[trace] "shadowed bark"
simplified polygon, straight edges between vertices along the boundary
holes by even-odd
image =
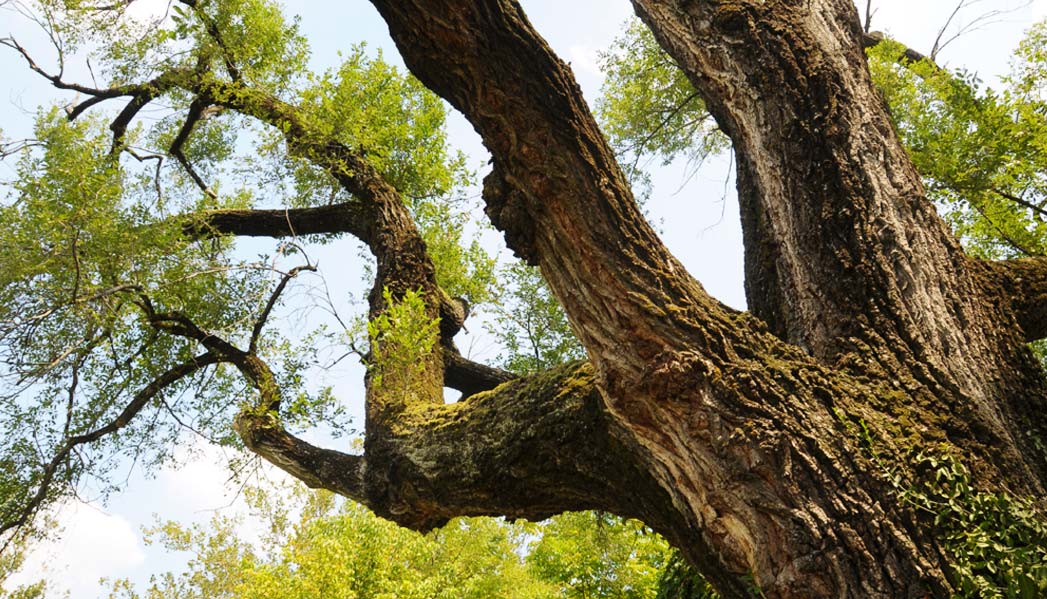
[[[276,378],[254,350],[264,313],[247,352],[195,326],[185,315],[147,313],[156,329],[194,340],[239,370],[258,392],[259,403],[239,414],[235,426],[249,448],[308,484],[348,495],[404,526],[426,530],[460,514],[540,518],[570,509],[599,509],[641,519],[668,538],[727,597],[824,598],[949,596],[949,558],[932,525],[893,492],[883,460],[901,469],[912,448],[936,447],[964,455],[979,487],[1041,497],[1047,488],[1047,383],[1024,342],[1045,335],[1046,269],[1040,259],[987,265],[966,256],[929,201],[870,81],[862,49],[868,43],[851,0],[632,0],[637,12],[689,78],[735,147],[746,258],[746,287],[751,313],[738,313],[710,297],[663,245],[642,214],[567,65],[554,55],[513,0],[373,0],[411,72],[465,115],[493,155],[483,191],[487,214],[516,255],[540,268],[588,353],[589,361],[522,378],[462,358],[451,340],[464,321],[464,309],[437,287],[433,262],[399,194],[359,150],[322,134],[293,106],[238,81],[175,71],[155,80],[193,95],[193,106],[233,110],[280,128],[290,152],[324,168],[354,197],[350,203],[318,208],[211,212],[182,220],[186,235],[290,235],[349,232],[368,244],[378,263],[369,314],[376,318],[411,291],[421,293],[428,319],[440,318],[439,337],[410,363],[410,372],[386,373],[381,364],[402,349],[379,339],[368,358],[365,453],[355,456],[312,446],[282,428]],[[93,91],[47,76],[60,88],[83,90],[97,100],[130,95],[138,104],[152,100],[141,85]],[[463,390],[463,402],[443,404],[444,385]],[[192,112],[182,132],[192,134]]]

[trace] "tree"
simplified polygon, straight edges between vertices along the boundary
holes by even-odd
[[[425,531],[462,514],[539,518],[569,510],[596,509],[641,520],[667,538],[726,597],[922,597],[961,591],[1033,595],[1047,587],[1042,561],[1047,538],[1031,500],[1047,491],[1047,385],[1027,342],[1044,337],[1045,261],[1041,258],[990,261],[967,255],[938,214],[872,83],[863,50],[867,40],[850,0],[756,1],[633,0],[638,15],[694,88],[735,151],[745,247],[747,314],[722,306],[672,257],[640,214],[626,178],[570,75],[512,0],[373,0],[414,77],[469,118],[493,157],[482,191],[488,217],[517,256],[540,270],[585,349],[588,360],[521,376],[466,360],[452,342],[468,313],[451,284],[465,268],[434,254],[432,197],[448,193],[457,172],[439,134],[434,102],[411,81],[387,75],[376,88],[358,95],[360,65],[301,82],[304,49],[292,26],[262,0],[178,1],[172,25],[135,31],[113,16],[121,5],[44,3],[45,23],[60,43],[103,32],[109,88],[76,84],[41,67],[13,39],[7,43],[56,86],[83,94],[64,124],[54,114],[41,121],[42,155],[24,159],[18,199],[5,213],[5,310],[5,359],[18,384],[39,391],[37,403],[10,408],[16,421],[44,423],[5,441],[3,530],[28,523],[33,512],[98,467],[87,444],[126,448],[128,439],[164,440],[149,413],[176,416],[175,393],[204,386],[193,408],[210,430],[230,411],[243,445],[306,483],[353,498],[402,526]],[[290,431],[323,418],[330,401],[303,396],[297,361],[269,366],[281,348],[264,327],[282,292],[313,264],[285,270],[275,283],[225,254],[228,236],[283,237],[342,233],[358,237],[376,259],[369,308],[365,442],[362,456],[317,447]],[[285,147],[300,203],[267,210],[208,185],[238,117],[271,126],[268,148]],[[172,156],[195,192],[167,198],[157,177],[133,177],[133,159],[162,161]],[[128,100],[109,122],[109,144],[91,134],[85,111],[117,97]],[[143,133],[132,126],[143,107],[162,100],[182,110],[164,126]],[[375,134],[371,122],[401,123],[395,135]],[[462,390],[462,402],[444,404],[443,387]],[[142,154],[142,138],[165,153]]]
[[[590,512],[566,514],[545,524],[512,523],[490,518],[459,518],[424,536],[379,518],[353,501],[340,501],[327,491],[306,493],[298,486],[293,493],[272,484],[246,489],[247,501],[254,514],[247,522],[265,532],[255,544],[238,538],[245,519],[217,516],[205,525],[185,526],[165,521],[148,532],[152,542],[192,555],[187,572],[155,576],[147,589],[136,589],[127,579],[111,583],[111,596],[118,597],[309,597],[425,597],[518,599],[628,597],[654,599],[660,569],[670,555],[667,543],[635,521],[621,522],[609,515]]]

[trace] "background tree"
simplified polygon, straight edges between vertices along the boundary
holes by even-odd
[[[328,492],[288,492],[274,487],[249,488],[246,501],[253,511],[249,528],[265,531],[257,542],[243,541],[244,519],[215,516],[208,524],[186,527],[168,521],[150,531],[150,538],[174,551],[187,551],[192,554],[187,572],[161,574],[142,592],[125,579],[112,583],[112,597],[218,597],[234,599],[279,596],[285,597],[494,598],[508,599],[629,597],[654,599],[660,570],[670,553],[666,542],[634,521],[624,523],[611,516],[589,512],[564,515],[544,525],[479,518],[455,519],[437,531],[422,535],[379,518],[355,502],[339,500]]]
[[[1043,260],[989,262],[966,255],[935,211],[869,77],[864,33],[851,3],[635,1],[633,6],[734,146],[745,237],[748,314],[714,301],[667,251],[638,211],[629,183],[584,102],[567,66],[553,55],[513,1],[374,1],[411,72],[470,119],[493,157],[483,192],[488,217],[520,259],[539,267],[589,360],[520,377],[464,359],[452,342],[466,315],[457,285],[491,269],[479,250],[443,257],[429,225],[461,222],[443,201],[461,172],[439,133],[440,105],[415,84],[361,61],[325,78],[303,75],[304,41],[275,8],[259,0],[179,1],[169,24],[144,24],[118,19],[120,6],[42,3],[40,20],[60,49],[95,39],[107,86],[77,84],[41,66],[14,39],[7,42],[37,73],[85,98],[66,110],[41,116],[37,151],[24,155],[16,194],[6,212],[3,334],[12,436],[5,440],[3,531],[26,525],[37,510],[98,472],[120,451],[162,461],[185,418],[212,436],[242,445],[309,484],[351,497],[404,526],[426,530],[463,514],[537,518],[568,510],[593,509],[639,518],[666,537],[726,597],[919,596],[985,588],[1033,594],[1047,584],[1036,564],[1045,544],[1031,497],[1043,497],[1047,479],[1044,376],[1025,343],[1043,337]],[[358,237],[375,257],[365,360],[368,366],[364,453],[360,456],[316,447],[291,431],[329,418],[335,402],[302,384],[302,359],[265,326],[292,280],[315,269],[299,238],[341,232]],[[255,184],[228,194],[216,184],[244,123],[261,124],[254,155],[276,161]],[[277,260],[243,261],[230,252],[229,236],[284,237]],[[961,542],[970,524],[1004,521],[991,554]],[[138,113],[156,101],[176,107],[176,115],[146,129]],[[92,123],[84,112],[115,98],[125,100],[118,113]],[[274,193],[281,208],[261,208],[251,189]],[[368,124],[384,120],[402,125],[375,136]],[[462,390],[462,402],[444,404],[443,387]],[[1023,556],[996,573],[997,555]],[[294,185],[265,179],[283,168]],[[232,418],[238,442],[219,424]]]

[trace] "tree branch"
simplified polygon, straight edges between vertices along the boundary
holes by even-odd
[[[942,70],[932,58],[917,51],[908,46],[903,46],[904,50],[901,57],[913,63],[925,61],[937,70]],[[862,39],[863,48],[867,49],[878,45],[887,39],[883,33],[878,31],[872,32],[864,32]],[[897,40],[891,40],[897,42]]]
[[[173,367],[160,375],[136,394],[120,413],[106,425],[87,433],[66,438],[52,459],[45,467],[36,491],[26,505],[20,507],[13,513],[5,513],[0,521],[0,534],[26,524],[47,499],[57,471],[76,448],[116,432],[128,425],[155,396],[169,386],[207,366],[219,363],[221,359],[215,354],[208,352]]]
[[[1047,257],[1030,257],[997,262],[985,262],[995,274],[1004,302],[1009,303],[1019,324],[1024,332],[1027,342],[1047,338]]]
[[[429,530],[458,515],[503,515],[510,518],[542,519],[563,511],[600,508],[633,515],[641,498],[610,492],[611,484],[645,476],[620,459],[626,450],[608,428],[590,365],[574,364],[516,380],[455,404],[429,406],[391,435],[367,439],[364,456],[354,456],[317,448],[286,432],[275,418],[246,411],[237,417],[236,428],[252,451],[313,487],[326,488],[361,501],[377,513],[416,530]]]
[[[182,4],[189,6],[204,25],[206,31],[221,51],[224,63],[231,79],[235,82],[240,80],[240,72],[238,68],[234,63],[232,55],[227,46],[214,20],[202,9],[197,1],[193,0],[177,0]]]
[[[183,148],[197,122],[200,121],[209,104],[201,98],[197,98],[191,103],[188,115],[182,127],[172,143],[169,152],[175,157],[198,187],[208,196],[213,199],[218,197],[197,173],[183,152]]]
[[[250,339],[248,353],[254,354],[257,348],[257,342],[272,310],[290,280],[297,276],[301,272],[306,271],[315,272],[316,268],[309,264],[302,266],[294,267],[283,276],[271,295],[266,305],[254,325]]]
[[[481,392],[490,390],[501,384],[517,378],[513,373],[469,360],[461,355],[453,346],[445,345],[444,354],[445,377],[444,382],[445,386],[461,391],[464,399]]]
[[[183,232],[192,239],[205,238],[220,235],[282,237],[318,234],[349,233],[362,238],[367,235],[369,217],[366,208],[356,201],[326,206],[288,209],[218,210],[178,217],[183,221]]]

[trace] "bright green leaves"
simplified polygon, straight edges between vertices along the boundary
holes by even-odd
[[[447,145],[445,126],[446,111],[441,101],[411,76],[405,76],[380,57],[368,57],[363,46],[353,49],[339,68],[311,79],[301,95],[301,109],[322,134],[362,152],[383,177],[412,203],[428,198],[447,195],[466,180],[461,156],[452,156]],[[327,194],[321,192],[316,199],[327,202]]]
[[[287,20],[277,4],[268,0],[198,0],[193,8],[174,6],[174,19],[176,23],[182,18],[191,32],[197,47],[196,51],[200,56],[214,57],[212,73],[223,71],[232,78],[242,78],[245,83],[278,94],[300,74],[309,55],[306,42],[299,32],[297,22]]]
[[[237,262],[227,255],[227,243],[193,244],[183,236],[180,222],[168,218],[155,193],[141,193],[137,183],[110,155],[110,137],[101,124],[86,118],[71,123],[54,110],[40,116],[36,133],[38,144],[21,156],[11,195],[1,209],[6,226],[0,231],[0,423],[9,432],[0,443],[0,516],[6,525],[28,506],[43,481],[44,468],[68,439],[109,425],[137,393],[168,369],[202,351],[184,339],[158,333],[145,319],[144,298],[157,310],[190,313],[199,327],[243,339],[269,289],[266,266]],[[76,460],[57,466],[47,501],[67,492],[86,476],[97,476],[101,490],[119,484],[104,475],[127,455],[147,464],[164,459],[182,429],[173,419],[179,418],[210,436],[220,421],[223,432],[244,390],[235,373],[219,370],[209,377],[189,377],[172,383],[149,408],[146,416],[78,451]]]
[[[985,90],[974,76],[946,72],[928,63],[898,64],[903,48],[887,40],[869,50],[870,68],[877,86],[881,89],[897,128],[927,186],[928,195],[945,210],[945,215],[971,253],[990,258],[1045,254],[1047,248],[1047,108],[1043,94],[1047,86],[1047,65],[1042,48],[1045,24],[1036,25],[1017,52],[1011,76],[1003,78],[1003,91]]]
[[[554,596],[556,590],[529,576],[519,555],[526,538],[522,527],[488,519],[455,520],[439,530],[424,536],[377,517],[355,503],[337,500],[325,492],[299,496],[289,504],[252,490],[247,497],[255,511],[262,514],[264,528],[288,532],[287,536],[267,534],[258,548],[239,541],[236,521],[216,517],[208,527],[185,528],[169,522],[154,531],[152,536],[170,549],[194,553],[187,572],[178,576],[167,574],[154,580],[146,596],[158,599],[169,597],[249,599],[275,597],[302,599],[329,597],[352,599],[540,599]],[[116,583],[113,597],[140,597],[127,582]],[[296,521],[291,512],[301,513]]]
[[[504,286],[499,301],[494,309],[493,320],[488,326],[489,332],[496,337],[504,349],[499,358],[503,368],[524,375],[586,357],[584,350],[574,335],[563,309],[546,285],[538,270],[520,261],[503,269],[500,277]]]
[[[1047,595],[1047,519],[1042,509],[1031,502],[1006,493],[991,493],[977,490],[972,485],[969,471],[955,456],[922,454],[915,456],[913,468],[919,474],[914,486],[898,490],[901,499],[934,520],[934,526],[944,537],[945,545],[953,559],[952,579],[957,588],[957,597],[984,599],[1033,599]]]
[[[369,57],[362,46],[352,50],[339,68],[311,78],[299,98],[302,114],[318,133],[357,151],[399,192],[412,215],[436,267],[438,284],[450,295],[465,297],[474,305],[487,301],[494,279],[494,260],[478,243],[466,243],[467,231],[478,226],[464,201],[459,196],[473,175],[465,167],[464,155],[452,152],[446,140],[446,106],[412,76],[403,74],[379,56]],[[268,145],[270,157],[278,151],[281,167],[293,181],[286,203],[295,206],[320,205],[351,200],[330,173],[304,160],[286,159],[280,143]]]
[[[574,599],[654,599],[660,571],[671,555],[665,542],[638,523],[599,513],[570,513],[538,525],[484,518],[457,519],[424,536],[379,518],[352,501],[339,500],[326,493],[297,493],[289,502],[278,493],[249,488],[246,496],[254,514],[261,515],[253,528],[268,531],[255,546],[240,539],[241,521],[216,516],[208,526],[183,527],[170,522],[151,531],[152,539],[171,550],[192,552],[188,572],[157,577],[142,596],[126,581],[115,583],[113,597],[260,599],[264,597],[374,599]]]
[[[377,394],[394,397],[399,401],[408,403],[419,398],[428,398],[432,390],[421,386],[429,377],[425,376],[439,337],[439,319],[433,319],[428,315],[424,299],[420,293],[412,290],[405,293],[399,301],[395,300],[389,290],[385,289],[382,296],[387,310],[370,320],[367,327],[370,344],[371,365],[370,363],[371,389]]]
[[[654,599],[661,568],[665,566],[669,551],[667,543],[634,520],[624,520],[599,512],[565,513],[542,526],[542,536],[536,541],[527,557],[527,561],[537,577],[560,588],[562,597],[569,599]]]
[[[615,40],[614,48],[601,56],[601,64],[606,74],[602,97],[597,106],[597,112],[604,130],[619,154],[639,159],[645,156],[658,156],[666,164],[680,157],[695,166],[708,156],[728,148],[730,142],[716,127],[697,92],[671,58],[658,46],[649,29],[637,19],[629,22],[623,35]]]

